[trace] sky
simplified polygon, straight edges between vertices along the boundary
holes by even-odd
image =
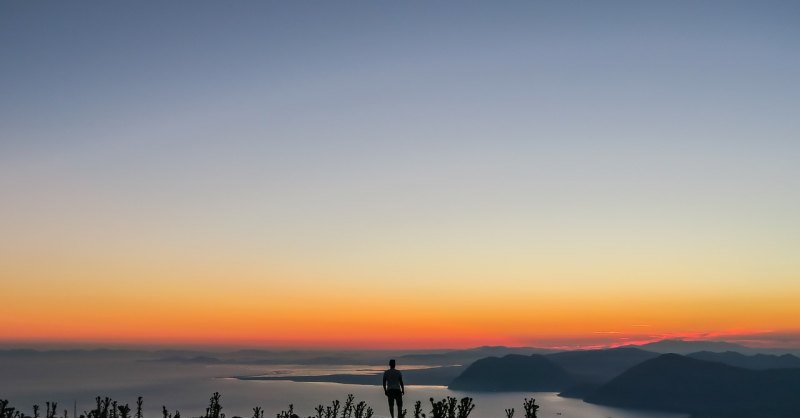
[[[800,4],[793,1],[622,1],[314,2],[310,1],[36,2],[11,0],[0,5],[0,344],[149,344],[308,347],[426,348],[495,345],[566,347],[614,345],[665,338],[727,339],[765,346],[800,347],[800,39]]]

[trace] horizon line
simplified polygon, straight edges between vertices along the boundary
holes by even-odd
[[[383,352],[458,351],[473,350],[487,348],[556,350],[568,351],[581,350],[610,349],[628,347],[641,347],[649,344],[669,341],[719,343],[729,344],[751,349],[792,350],[800,349],[800,347],[780,346],[768,347],[751,345],[726,340],[676,337],[618,343],[574,345],[518,345],[490,344],[460,347],[447,346],[411,347],[396,348],[378,347],[369,348],[331,345],[283,345],[279,344],[181,343],[157,342],[125,342],[91,341],[24,341],[0,340],[0,350],[9,351],[13,350],[56,351],[130,350],[137,351],[181,350],[239,351],[244,350],[258,350],[320,352]]]

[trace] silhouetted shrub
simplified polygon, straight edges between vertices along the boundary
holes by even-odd
[[[119,414],[120,418],[130,418],[130,413],[131,409],[128,404],[124,404],[126,405],[121,405],[117,407]]]
[[[446,397],[440,401],[436,401],[432,398],[430,398],[431,406],[431,418],[468,418],[469,414],[474,410],[475,406],[471,397],[465,397],[460,400],[454,397]],[[425,418],[425,414],[421,413],[418,409],[417,405],[415,405],[415,418],[419,415]]]
[[[539,409],[539,406],[535,404],[535,399],[530,399],[525,398],[524,400],[525,418],[536,418],[537,414],[537,410]]]
[[[422,412],[422,404],[419,400],[414,403],[413,418],[468,418],[475,407],[472,398],[466,397],[459,400],[454,397],[447,397],[437,402],[431,397],[431,417]],[[330,406],[318,405],[315,409],[316,417],[312,416],[307,418],[373,418],[374,410],[364,401],[355,402],[354,396],[350,393],[343,403],[338,400],[331,401]],[[131,416],[131,409],[129,404],[121,404],[108,397],[102,398],[98,396],[95,400],[95,408],[74,418],[145,418],[143,412],[143,400],[141,396],[137,398],[135,415]],[[33,405],[33,416],[27,416],[9,405],[9,401],[0,399],[0,418],[39,418],[39,405]],[[226,418],[222,412],[221,395],[216,391],[210,399],[204,415],[198,418]],[[293,404],[289,404],[289,409],[277,413],[275,418],[300,418],[295,414]],[[46,418],[56,418],[57,402],[46,402]],[[526,418],[533,418],[538,407],[533,402],[526,399]],[[170,412],[166,406],[162,406],[162,418],[181,418],[180,411]],[[260,407],[254,407],[252,418],[264,418],[264,410]],[[400,412],[400,418],[405,418],[408,410],[404,409]],[[63,418],[69,418],[68,413],[65,409]],[[527,414],[530,406],[533,415]],[[508,418],[512,418],[513,408],[510,416],[507,414]]]
[[[338,414],[340,407],[340,401],[336,400],[332,401],[332,406],[326,408],[326,418],[338,418]]]
[[[205,418],[224,418],[224,414],[221,414],[222,407],[220,402],[221,396],[219,392],[215,392],[210,399],[209,407],[206,409],[206,413]]]
[[[346,398],[342,412],[342,418],[351,418],[353,411],[354,394],[348,394]]]
[[[371,418],[374,412],[372,408],[368,406],[365,401],[361,401],[354,407],[354,418]]]
[[[438,401],[434,401],[434,398],[430,398],[429,400],[431,404],[431,412],[432,418],[446,418],[446,400]]]
[[[413,414],[414,418],[425,418],[425,414],[421,412],[421,401],[416,401],[414,405],[414,409]]]
[[[26,418],[24,414],[20,411],[18,411],[14,408],[8,406],[10,401],[0,399],[0,418]],[[35,406],[35,408],[38,412],[38,406]]]
[[[55,418],[57,403],[46,402],[46,407],[47,411],[46,414],[46,418]]]
[[[277,414],[277,418],[291,418],[294,413],[293,404],[290,404],[289,407],[288,411],[284,410]]]
[[[474,410],[475,406],[473,402],[473,398],[469,397],[463,397],[459,402],[457,409],[457,418],[468,418],[469,414]]]

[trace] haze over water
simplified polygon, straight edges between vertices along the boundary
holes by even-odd
[[[143,396],[146,418],[160,417],[162,404],[172,412],[179,410],[184,417],[199,416],[204,413],[208,398],[215,391],[221,391],[223,410],[227,417],[239,416],[252,417],[252,408],[259,405],[265,409],[265,416],[270,417],[294,404],[296,412],[302,417],[314,415],[313,408],[320,404],[326,404],[335,399],[344,400],[347,394],[354,394],[357,400],[367,401],[379,417],[388,417],[386,402],[378,377],[375,386],[328,383],[300,383],[285,381],[245,381],[229,378],[233,376],[278,373],[345,373],[349,371],[361,372],[365,369],[382,370],[380,366],[300,366],[294,365],[248,366],[180,364],[157,362],[142,362],[129,357],[117,356],[112,358],[63,361],[56,360],[20,361],[0,360],[4,377],[0,379],[0,398],[10,399],[12,405],[31,414],[31,406],[36,403],[43,407],[45,401],[58,401],[60,416],[62,409],[67,409],[72,417],[73,401],[77,401],[78,414],[94,407],[94,396],[108,396],[133,406],[138,396]],[[560,398],[554,393],[468,393],[452,391],[440,386],[415,386],[410,381],[405,398],[406,407],[410,410],[416,400],[423,401],[423,407],[429,409],[428,397],[440,399],[446,396],[472,396],[477,406],[471,417],[480,418],[495,418],[504,415],[504,408],[515,408],[517,416],[523,416],[522,403],[524,398],[534,397],[541,406],[538,417],[550,417],[561,411],[563,418],[681,418],[687,415],[620,409],[587,404],[579,400]]]

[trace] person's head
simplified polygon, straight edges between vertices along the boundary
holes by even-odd
[[[394,369],[396,365],[396,363],[394,359],[391,359],[389,362],[389,364],[390,368]]]

